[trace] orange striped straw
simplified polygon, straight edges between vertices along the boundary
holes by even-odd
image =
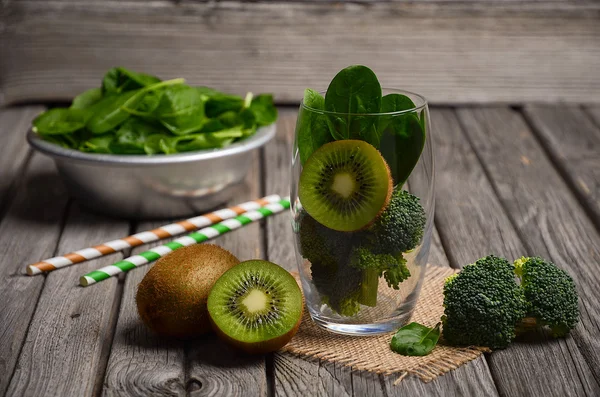
[[[279,195],[271,195],[259,199],[247,202],[228,208],[163,226],[153,230],[141,232],[133,235],[69,253],[62,256],[53,257],[27,266],[26,270],[28,275],[32,276],[57,269],[100,257],[126,249],[177,235],[202,228],[237,216],[247,212],[255,210],[271,203],[278,203],[281,199]]]

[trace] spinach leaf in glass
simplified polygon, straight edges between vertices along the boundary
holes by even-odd
[[[123,92],[137,89],[155,84],[161,81],[160,79],[154,76],[143,73],[131,71],[123,67],[116,67],[108,70],[102,81],[102,92],[106,94],[119,94]]]
[[[55,108],[45,112],[36,117],[33,122],[33,131],[41,135],[55,135],[70,134],[85,127],[87,118],[88,118],[90,113],[87,111],[82,109],[64,108]]]
[[[303,104],[300,108],[297,121],[298,141],[297,143],[301,164],[304,164],[314,151],[323,145],[333,140],[327,124],[327,116],[318,110],[324,110],[324,99],[317,91],[310,89],[306,89],[304,95]]]
[[[425,145],[425,129],[415,111],[409,113],[393,116],[393,120],[388,124],[381,137],[380,151],[387,160],[395,184],[401,185],[404,184],[417,164]]]
[[[362,139],[370,133],[376,118],[371,116],[361,116],[360,113],[380,113],[382,94],[381,86],[374,72],[365,66],[355,65],[344,69],[335,76],[328,87],[325,98],[325,110],[338,113],[344,113],[344,115],[330,115],[331,133],[336,140],[345,139]]]
[[[399,329],[392,339],[390,345],[391,350],[399,354],[406,356],[424,356],[429,354],[434,348],[439,340],[441,323],[438,323],[435,327],[430,328],[415,322],[413,322]]]

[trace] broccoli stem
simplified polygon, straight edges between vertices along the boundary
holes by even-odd
[[[374,268],[362,270],[362,279],[360,293],[358,298],[358,302],[366,306],[375,307],[377,303],[377,297],[379,277],[379,273],[378,269]]]

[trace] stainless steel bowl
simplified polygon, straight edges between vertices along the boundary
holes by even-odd
[[[251,168],[252,151],[264,145],[275,135],[275,124],[260,128],[253,136],[222,149],[207,150],[171,155],[119,155],[86,153],[61,147],[46,141],[30,130],[27,136],[28,143],[35,149],[53,158],[62,177],[71,195],[80,200],[82,204],[100,212],[113,216],[129,218],[154,218],[181,217],[199,213],[214,208],[230,198],[244,179],[247,172]]]

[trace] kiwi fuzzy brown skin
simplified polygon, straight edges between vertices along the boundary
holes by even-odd
[[[136,296],[136,302],[139,314],[142,320],[147,326],[158,334],[183,339],[189,339],[205,334],[211,330],[210,321],[206,304],[210,290],[219,277],[228,270],[240,262],[235,256],[228,251],[216,245],[202,244],[181,248],[158,260],[146,275],[139,285]]]
[[[275,338],[257,343],[246,343],[230,337],[219,329],[210,316],[209,315],[211,326],[218,337],[226,343],[248,354],[264,354],[276,351],[287,344],[297,332],[302,320],[302,315],[293,328],[285,334]]]

